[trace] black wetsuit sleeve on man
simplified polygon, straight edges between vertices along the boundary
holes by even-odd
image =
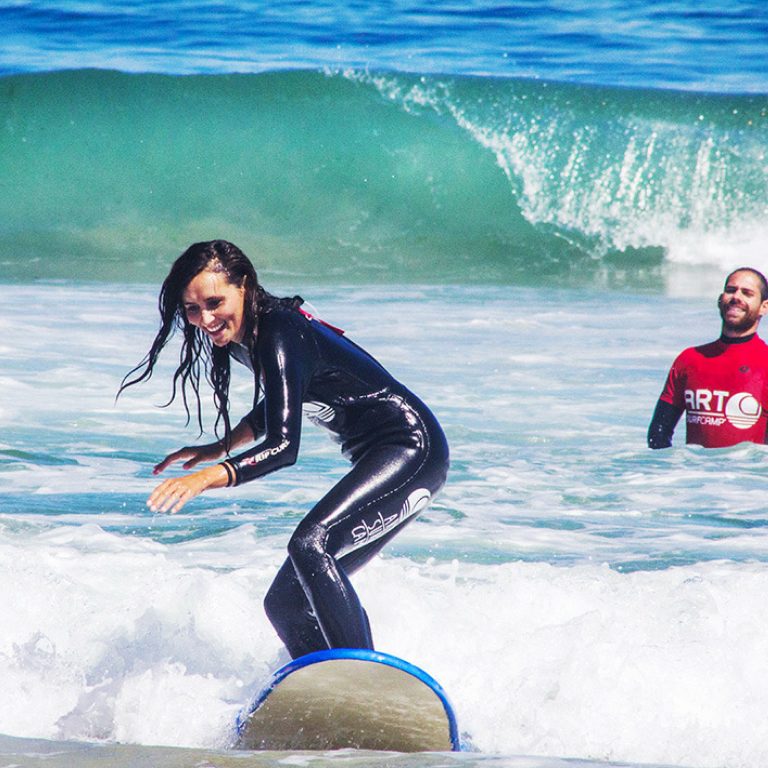
[[[648,445],[651,449],[659,449],[671,447],[673,434],[676,426],[684,410],[660,399],[657,403],[651,422],[648,429],[647,439]]]

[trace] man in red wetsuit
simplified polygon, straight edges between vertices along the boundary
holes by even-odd
[[[768,284],[765,277],[754,268],[738,268],[728,276],[718,302],[722,323],[721,337],[716,341],[684,350],[674,361],[648,430],[648,446],[653,449],[670,447],[675,427],[682,413],[686,411],[686,442],[714,448],[730,446],[742,442],[765,443],[768,423],[768,346],[756,334],[760,320],[768,311]]]

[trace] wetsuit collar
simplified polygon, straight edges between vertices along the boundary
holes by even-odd
[[[725,344],[739,344],[746,343],[752,340],[758,333],[754,333],[749,335],[741,337],[728,337],[722,334],[721,333],[720,341]]]

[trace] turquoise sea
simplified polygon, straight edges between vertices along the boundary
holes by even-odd
[[[0,537],[0,766],[317,766],[321,768],[570,768],[599,765],[760,768],[768,764],[768,516],[763,499],[768,448],[751,444],[710,451],[684,445],[682,425],[670,451],[648,451],[645,431],[671,360],[682,348],[718,336],[717,294],[727,270],[746,264],[768,270],[768,11],[763,3],[730,1],[711,9],[689,0],[390,2],[373,5],[312,0],[285,2],[0,0]],[[304,296],[322,318],[343,327],[434,408],[453,447],[450,480],[436,503],[355,578],[380,650],[406,658],[438,679],[452,700],[467,752],[413,756],[372,753],[246,754],[229,751],[235,715],[286,657],[260,605],[295,524],[346,468],[337,448],[307,422],[299,464],[246,486],[209,493],[171,518],[145,508],[156,460],[199,437],[179,407],[158,408],[169,396],[175,348],[150,383],[114,398],[122,376],[142,358],[155,332],[157,291],[170,263],[191,241],[230,238],[251,256],[270,291]],[[246,371],[234,371],[233,412],[245,412],[252,394]]]

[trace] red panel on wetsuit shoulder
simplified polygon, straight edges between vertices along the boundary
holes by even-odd
[[[310,320],[317,322],[326,327],[334,331],[340,335],[344,335],[345,331],[340,328],[329,323],[321,319],[314,316],[302,308],[299,308],[299,312],[305,317]]]

